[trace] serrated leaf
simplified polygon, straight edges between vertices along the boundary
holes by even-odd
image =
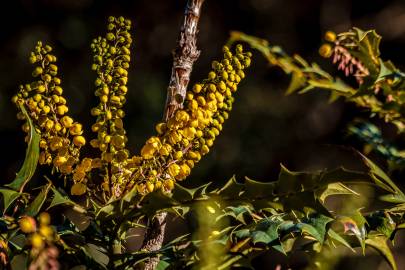
[[[2,188],[1,190],[0,188],[0,193],[2,194],[3,198],[3,202],[4,206],[3,213],[4,214],[14,201],[19,197],[20,197],[21,193],[14,190],[6,189]]]
[[[28,256],[24,254],[21,254],[14,256],[10,263],[11,269],[12,270],[20,270],[27,269],[28,257]]]
[[[84,244],[83,250],[85,251],[86,255],[90,257],[90,258],[101,266],[106,269],[106,267],[108,264],[110,259],[109,258],[106,254],[106,250],[96,245],[89,243],[85,245]]]
[[[70,200],[67,196],[62,195],[55,187],[52,187],[52,190],[54,195],[50,204],[48,207],[48,209],[49,209],[58,205],[73,205],[74,203],[74,202]]]
[[[380,200],[388,202],[400,204],[401,203],[405,203],[405,196],[404,196],[401,194],[387,194],[379,197]]]
[[[333,230],[331,229],[329,229],[328,232],[328,237],[330,237],[332,239],[345,246],[354,252],[356,252],[355,251],[347,241],[341,236]]]
[[[387,243],[387,241],[386,237],[380,235],[370,234],[366,240],[365,241],[366,245],[371,247],[377,250],[384,258],[388,263],[393,270],[397,270],[397,266],[393,255]]]
[[[33,175],[36,169],[39,157],[39,143],[41,136],[37,132],[24,106],[20,105],[19,107],[27,120],[30,129],[26,154],[24,162],[15,179],[11,183],[6,185],[8,187],[16,191],[22,192],[25,185],[29,182]]]
[[[333,218],[320,214],[314,214],[304,219],[304,222],[309,224],[316,229],[317,233],[318,235],[319,233],[319,238],[317,238],[318,242],[320,242],[322,245],[326,234],[326,228],[329,222],[333,221]]]
[[[338,183],[331,183],[326,186],[321,188],[316,191],[316,195],[321,202],[322,203],[324,203],[327,197],[334,195],[361,195],[341,183],[337,182]]]
[[[25,211],[25,214],[31,216],[36,216],[40,211],[47,197],[47,195],[51,187],[51,183],[49,183],[44,187],[43,187],[41,191],[36,197],[33,202],[29,205]]]
[[[26,243],[26,239],[25,235],[21,234],[18,234],[13,236],[9,239],[8,240],[9,244],[11,245],[19,251],[23,249]]]
[[[360,153],[359,153],[366,165],[370,169],[370,173],[375,176],[375,180],[376,184],[380,186],[382,188],[392,193],[398,194],[400,197],[401,195],[405,197],[404,193],[400,190],[394,182],[390,179],[388,175],[375,164],[365,156]]]
[[[296,71],[292,72],[292,75],[290,83],[286,91],[286,95],[289,95],[301,89],[305,86],[306,86],[306,79],[301,71]]]

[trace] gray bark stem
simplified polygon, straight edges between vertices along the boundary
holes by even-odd
[[[173,63],[169,85],[167,91],[167,96],[163,118],[166,121],[173,116],[176,110],[183,108],[183,103],[185,99],[187,88],[190,80],[190,76],[194,62],[198,59],[200,52],[196,47],[197,42],[198,24],[202,5],[205,0],[188,0],[185,10],[183,23],[181,27],[175,50],[173,52]],[[149,221],[148,227],[143,244],[142,249],[150,251],[156,251],[160,249],[163,243],[165,232],[167,212],[162,212],[155,215],[155,217]],[[154,270],[159,262],[159,257],[151,257],[145,264],[144,270]]]

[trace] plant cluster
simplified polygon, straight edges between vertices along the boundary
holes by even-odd
[[[128,19],[109,17],[107,34],[94,40],[91,46],[94,55],[95,91],[100,103],[90,111],[97,121],[90,127],[96,136],[91,140],[84,138],[82,125],[69,116],[52,48],[39,42],[30,57],[30,62],[36,65],[32,74],[36,81],[22,86],[13,100],[19,108],[18,118],[25,121],[23,127],[28,145],[25,161],[13,182],[0,188],[3,200],[0,222],[0,262],[12,269],[70,269],[81,266],[90,269],[132,269],[143,266],[152,258],[159,258],[158,269],[227,269],[234,266],[251,266],[251,259],[270,250],[287,254],[302,248],[312,256],[310,268],[325,269],[331,263],[322,256],[327,250],[343,247],[353,251],[358,248],[364,253],[366,247],[373,247],[381,253],[394,270],[397,266],[388,245],[398,231],[405,228],[405,194],[384,171],[363,154],[357,153],[366,170],[356,171],[340,168],[311,172],[293,172],[282,166],[277,181],[259,182],[246,178],[243,182],[232,178],[222,187],[212,188],[209,183],[192,189],[184,188],[178,183],[188,177],[196,163],[209,152],[232,108],[238,85],[245,76],[245,69],[250,66],[252,54],[244,51],[242,45],[232,46],[236,42],[244,42],[264,55],[271,65],[277,66],[293,77],[286,93],[323,89],[330,91],[332,101],[341,96],[397,127],[399,132],[404,132],[404,74],[391,63],[380,58],[379,48],[380,38],[374,31],[363,31],[356,28],[338,35],[328,31],[325,37],[326,43],[318,50],[322,56],[331,57],[345,76],[354,76],[357,86],[352,86],[322,70],[316,63],[310,64],[297,55],[291,57],[279,47],[271,45],[266,41],[237,32],[232,33],[228,45],[223,47],[223,60],[213,62],[208,77],[187,91],[183,107],[175,112],[172,117],[156,125],[157,134],[149,138],[142,147],[139,155],[132,156],[126,146],[127,140],[123,122],[129,69],[131,58],[131,23]],[[166,211],[185,219],[190,219],[196,226],[191,234],[182,235],[156,250],[131,250],[128,243],[132,241],[131,229],[144,227],[144,220]],[[355,124],[349,129],[396,166],[390,169],[402,168],[403,156],[396,146],[385,143],[379,131],[366,121],[365,126]],[[328,203],[330,197],[352,198],[360,195],[364,186],[372,189],[383,206],[375,209],[361,210],[367,203],[360,205],[352,199],[346,200],[346,210],[332,209]],[[52,173],[32,181],[38,163],[51,165]],[[98,153],[98,157],[83,157],[82,149],[87,140]],[[45,180],[44,184],[35,190],[27,192],[26,186],[37,186]],[[57,181],[58,176],[67,181]]]

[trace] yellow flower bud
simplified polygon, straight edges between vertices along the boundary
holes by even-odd
[[[62,115],[64,115],[67,111],[68,113],[68,107],[65,105],[59,105],[56,110],[57,114]]]
[[[154,188],[154,184],[150,182],[147,182],[146,184],[146,188],[148,191],[149,192],[153,192]]]
[[[79,123],[74,123],[69,129],[71,135],[81,135],[83,131],[82,130],[82,125]]]
[[[57,168],[58,167],[62,165],[67,162],[67,161],[66,157],[62,156],[57,156],[54,160],[54,164]]]
[[[71,188],[71,195],[75,195],[79,196],[85,194],[87,190],[87,186],[85,184],[81,183],[75,183]]]
[[[169,155],[172,150],[172,149],[171,145],[167,144],[163,144],[161,148],[159,150],[159,154],[163,156],[165,156]]]
[[[169,175],[172,175],[170,176],[174,177],[179,174],[180,170],[180,166],[174,163],[172,164],[168,167],[168,171]]]
[[[30,216],[23,216],[19,221],[19,226],[22,232],[25,233],[31,233],[36,231],[36,222],[34,218]]]
[[[62,125],[66,128],[70,128],[73,124],[73,120],[72,118],[68,116],[63,116],[65,117],[62,117],[61,121]]]
[[[195,84],[193,88],[193,92],[196,93],[197,93],[201,92],[202,88],[202,85],[200,84]]]
[[[80,147],[84,145],[85,145],[86,141],[84,137],[79,135],[80,136],[76,136],[73,138],[73,142],[76,146]]]
[[[319,49],[319,53],[322,57],[329,58],[332,54],[333,53],[332,46],[329,44],[323,44]]]
[[[33,248],[38,249],[42,249],[44,247],[45,243],[41,235],[37,233],[36,233],[31,236],[31,244]]]
[[[167,127],[166,128],[166,123],[158,123],[155,128],[158,133],[159,134],[161,135],[162,134],[166,131]]]
[[[51,218],[49,213],[45,212],[42,212],[39,216],[39,221],[41,225],[49,225],[50,223]]]
[[[171,179],[167,179],[169,180],[165,180],[163,184],[166,189],[171,190],[174,188],[174,181]]]
[[[177,160],[181,159],[183,155],[183,152],[182,151],[178,151],[174,153],[174,158]]]
[[[337,41],[336,40],[336,35],[335,33],[331,31],[328,31],[326,32],[324,37],[326,41],[333,42]]]
[[[155,153],[157,149],[152,145],[147,143],[148,144],[145,144],[141,150],[141,156],[146,159],[149,159],[153,158],[154,154]]]

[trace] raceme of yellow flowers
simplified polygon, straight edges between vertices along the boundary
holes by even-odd
[[[173,189],[175,182],[185,179],[202,156],[208,153],[220,131],[224,122],[229,116],[234,99],[233,94],[237,89],[239,83],[245,76],[244,69],[250,66],[251,52],[244,52],[241,45],[237,45],[232,53],[228,47],[223,48],[224,59],[213,62],[207,79],[195,85],[187,93],[183,109],[179,109],[169,120],[156,125],[157,134],[148,139],[138,155],[131,157],[126,145],[127,139],[122,120],[125,114],[122,108],[126,101],[130,48],[132,41],[130,33],[131,22],[121,17],[117,18],[109,17],[108,32],[105,37],[94,39],[91,47],[94,54],[94,62],[92,69],[97,73],[95,94],[100,102],[90,113],[97,119],[90,129],[96,134],[89,144],[100,152],[99,158],[80,158],[80,149],[87,142],[82,133],[82,125],[66,115],[68,108],[62,94],[61,81],[57,74],[56,57],[51,54],[52,49],[48,45],[44,46],[39,42],[30,58],[31,63],[36,64],[33,75],[38,80],[20,87],[19,93],[14,97],[14,101],[26,108],[37,130],[41,135],[41,143],[40,164],[52,164],[55,170],[73,181],[71,191],[72,195],[81,195],[89,191],[88,185],[94,177],[102,177],[101,189],[111,197],[118,198],[133,188],[143,194],[160,189],[167,191]],[[22,128],[28,133],[29,127],[26,122]],[[24,115],[20,112],[17,118],[24,119]]]

